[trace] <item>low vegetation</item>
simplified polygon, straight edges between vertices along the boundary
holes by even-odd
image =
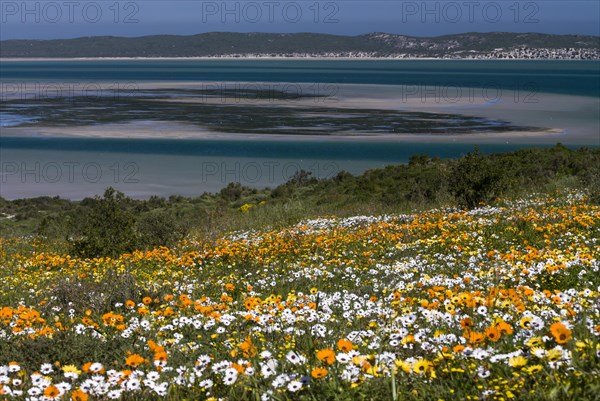
[[[306,400],[595,400],[600,390],[600,207],[598,203],[598,150],[556,148],[487,156],[474,152],[457,161],[414,156],[408,165],[370,171],[357,178],[343,172],[332,180],[317,180],[304,172],[274,190],[256,190],[233,184],[214,194],[191,199],[177,198],[135,201],[110,188],[101,197],[75,202],[46,198],[2,202],[3,213],[16,214],[0,239],[0,393],[3,399],[54,400]]]
[[[152,197],[146,200],[132,200],[109,188],[103,196],[76,201],[46,197],[8,201],[0,198],[0,208],[3,236],[38,235],[68,247],[73,255],[93,257],[100,256],[113,256],[136,249],[149,249],[160,245],[171,246],[187,236],[214,238],[231,231],[256,228],[281,227],[294,224],[303,219],[330,215],[345,216],[421,210],[443,206],[473,208],[499,198],[524,196],[532,192],[547,193],[560,189],[579,189],[588,193],[591,202],[600,203],[600,148],[570,149],[559,144],[551,148],[526,149],[511,153],[483,155],[476,150],[457,160],[439,159],[421,155],[412,156],[408,164],[370,170],[357,177],[343,171],[330,179],[318,180],[305,171],[300,171],[286,183],[275,188],[257,189],[231,183],[216,194],[205,193],[195,198],[172,196],[168,198]]]

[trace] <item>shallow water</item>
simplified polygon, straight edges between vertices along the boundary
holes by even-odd
[[[49,138],[2,138],[0,148],[2,197],[9,199],[47,195],[75,199],[101,194],[106,187],[112,186],[135,198],[147,198],[152,195],[168,196],[174,194],[189,196],[197,196],[205,192],[216,192],[232,181],[255,187],[273,187],[286,181],[302,168],[320,178],[331,178],[343,170],[357,175],[369,169],[407,162],[412,154],[423,153],[445,158],[458,156],[473,150],[472,144],[441,144],[353,141],[315,141],[298,140],[249,142],[230,140],[177,140]],[[481,145],[482,153],[516,150],[523,145],[494,145]]]
[[[46,195],[78,199],[100,193],[111,184],[134,197],[181,195],[192,196],[219,190],[232,181],[256,187],[277,186],[302,168],[321,178],[330,178],[343,169],[357,175],[370,168],[406,162],[411,154],[422,153],[440,157],[458,157],[479,144],[483,152],[497,152],[560,142],[572,146],[600,146],[600,107],[598,62],[427,61],[103,61],[2,63],[0,161],[1,196],[9,199]],[[364,137],[339,137],[343,133]],[[150,99],[160,95],[158,104]]]

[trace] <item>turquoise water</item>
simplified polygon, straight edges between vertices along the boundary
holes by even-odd
[[[371,141],[299,140],[276,141],[264,140],[255,142],[244,140],[186,140],[174,139],[154,140],[59,138],[20,138],[0,137],[0,184],[3,197],[9,199],[40,196],[58,196],[71,199],[80,199],[102,193],[105,187],[112,186],[135,198],[147,198],[153,195],[168,196],[172,195],[197,196],[205,192],[216,192],[232,181],[255,187],[274,187],[288,180],[299,170],[305,170],[320,178],[332,178],[343,170],[357,175],[369,169],[407,162],[411,155],[422,153],[444,158],[455,157],[473,150],[473,144],[427,144]],[[488,153],[516,150],[523,146],[495,144],[480,146],[481,152]]]
[[[333,138],[276,140],[258,139],[143,139],[53,138],[34,134],[18,137],[6,135],[12,127],[36,119],[18,115],[18,107],[3,111],[0,103],[1,134],[0,139],[0,196],[9,199],[47,195],[78,199],[102,193],[107,186],[114,186],[131,196],[145,198],[154,195],[167,196],[175,194],[190,196],[217,191],[235,180],[254,187],[273,187],[287,180],[299,169],[306,170],[321,178],[330,178],[343,169],[357,175],[368,169],[406,162],[410,156],[417,153],[446,158],[458,157],[472,150],[477,140],[453,141],[382,141],[375,138],[337,140]],[[366,61],[259,61],[247,60],[225,61],[66,61],[0,62],[1,83],[4,94],[16,90],[24,108],[39,100],[26,94],[39,82],[74,82],[84,85],[100,82],[123,82],[143,85],[152,82],[275,82],[385,85],[389,88],[405,85],[413,87],[424,85],[504,89],[529,94],[548,94],[532,104],[517,103],[509,96],[494,104],[471,104],[466,106],[483,113],[484,109],[509,104],[512,108],[500,110],[495,117],[541,127],[563,127],[565,133],[550,139],[577,145],[566,131],[598,132],[597,104],[600,93],[600,63],[581,61]],[[481,152],[488,153],[510,151],[529,146],[540,146],[541,141],[525,140],[480,143]],[[77,96],[68,93],[73,104],[77,104]],[[566,103],[564,95],[576,96]],[[73,121],[74,126],[92,122]],[[14,86],[27,83],[25,90]],[[161,118],[154,114],[148,118]]]
[[[155,154],[177,156],[222,157],[272,159],[311,159],[345,161],[359,160],[395,163],[402,163],[407,161],[412,154],[427,154],[432,157],[449,158],[460,156],[475,149],[473,144],[439,143],[383,142],[379,141],[359,140],[354,141],[325,139],[316,141],[300,140],[263,140],[254,142],[246,140],[201,140],[179,139],[124,139],[102,138],[64,138],[0,137],[0,147],[6,151],[10,149],[26,149],[51,152],[58,151],[70,151],[129,154]],[[520,149],[523,145],[513,144],[482,144],[478,146],[483,153],[504,152]]]
[[[441,60],[251,60],[181,60],[173,61],[133,60],[107,61],[38,61],[0,62],[0,73],[4,82],[44,81],[79,81],[83,83],[102,81],[127,81],[137,83],[148,81],[193,81],[270,82],[408,85],[448,85],[462,87],[494,87],[516,90],[526,87],[542,92],[590,96],[598,96],[600,88],[600,61],[555,61],[537,60],[533,61]]]

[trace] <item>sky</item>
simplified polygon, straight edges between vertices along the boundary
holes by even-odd
[[[199,0],[175,1],[163,0],[94,0],[39,0],[35,1],[11,0],[0,0],[0,39],[54,39],[104,35],[132,37],[159,34],[189,35],[207,32],[275,32],[279,33],[312,32],[346,35],[358,35],[371,32],[382,32],[420,36],[432,36],[468,32],[536,32],[562,34],[600,35],[600,1],[540,0],[536,1],[508,0],[407,1],[403,0],[373,1],[338,0],[334,1],[300,0],[243,0],[239,1],[223,0],[211,1]]]

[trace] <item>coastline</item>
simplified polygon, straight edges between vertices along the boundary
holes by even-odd
[[[315,57],[307,56],[303,57],[253,56],[236,57],[230,56],[222,56],[206,57],[201,57],[86,57],[64,58],[0,58],[0,62],[27,62],[70,61],[174,61],[210,61],[221,60],[225,61],[244,60],[248,60],[255,61],[259,60],[272,61],[280,61],[284,60],[297,61],[309,60],[312,61],[359,61],[363,60],[368,61],[384,61],[388,60],[397,61],[416,61],[420,60],[427,61],[525,61],[565,61],[600,62],[600,59],[576,59],[554,58],[464,58],[416,57]]]
[[[2,138],[63,138],[84,139],[88,138],[101,139],[148,140],[193,140],[208,141],[215,140],[238,141],[284,141],[337,142],[354,141],[414,143],[539,143],[551,144],[564,139],[565,131],[558,128],[552,128],[541,131],[511,131],[500,133],[475,133],[446,135],[442,134],[370,134],[366,133],[356,134],[348,133],[328,135],[292,134],[267,134],[225,133],[201,129],[199,127],[167,122],[152,121],[153,129],[148,129],[147,122],[134,122],[123,124],[111,124],[71,127],[26,127],[2,128]]]
[[[370,169],[405,163],[415,154],[428,153],[431,157],[452,158],[468,153],[477,145],[486,153],[513,151],[523,147],[554,146],[558,142],[564,143],[562,134],[555,135],[552,141],[544,140],[547,136],[533,137],[515,131],[513,139],[500,141],[491,134],[487,140],[475,140],[465,135],[460,142],[441,137],[437,141],[428,136],[404,136],[403,140],[387,137],[335,137],[261,136],[257,139],[247,134],[230,134],[212,137],[205,133],[205,140],[167,139],[110,139],[101,137],[39,138],[32,138],[10,144],[9,137],[1,136],[0,157],[7,166],[15,166],[17,170],[4,178],[3,197],[10,199],[43,196],[58,196],[71,199],[82,199],[96,194],[101,195],[106,187],[111,186],[142,199],[155,195],[167,197],[172,195],[197,196],[204,192],[218,192],[232,181],[256,188],[272,188],[289,180],[296,171],[305,170],[320,178],[332,178],[342,170],[357,176]],[[569,143],[569,147],[580,147],[586,144]]]

